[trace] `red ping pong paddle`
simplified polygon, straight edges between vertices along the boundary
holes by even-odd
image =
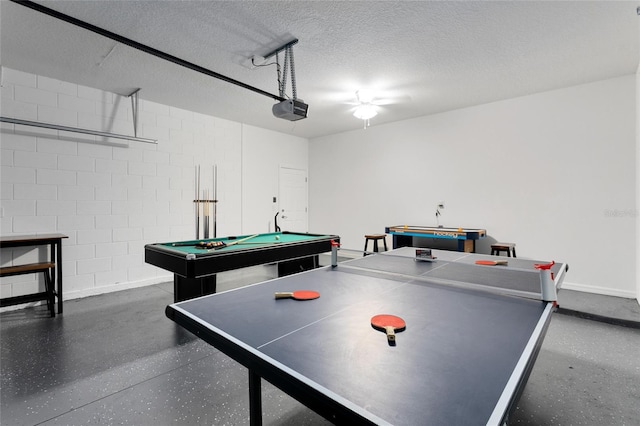
[[[478,260],[474,262],[476,263],[474,264],[481,265],[491,266],[500,265],[508,265],[508,261],[504,260],[495,261],[489,260]]]
[[[320,294],[318,292],[309,290],[300,290],[292,292],[275,292],[275,299],[290,298],[297,300],[310,300],[319,298]]]
[[[395,343],[395,331],[399,332],[403,331],[406,327],[405,321],[401,318],[393,315],[385,314],[381,314],[375,316],[371,318],[371,323],[372,327],[376,329],[381,331],[385,331],[388,339],[389,343]]]

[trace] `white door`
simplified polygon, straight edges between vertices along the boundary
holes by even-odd
[[[279,176],[279,196],[280,200],[279,207],[278,224],[282,231],[307,232],[308,223],[307,206],[307,178],[305,170],[284,167],[280,167]]]

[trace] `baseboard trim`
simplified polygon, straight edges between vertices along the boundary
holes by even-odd
[[[635,292],[631,291],[627,291],[618,289],[614,289],[607,287],[596,286],[577,283],[564,282],[561,287],[561,289],[572,290],[602,295],[610,296],[619,297],[638,300]]]
[[[562,308],[560,305],[557,309],[557,313],[561,314],[594,321],[601,322],[613,325],[620,326],[637,329],[640,329],[640,322],[631,320],[616,318],[594,314],[575,310],[571,309]]]
[[[173,275],[166,275],[138,281],[119,283],[112,285],[96,287],[93,288],[74,291],[64,293],[64,301],[81,298],[131,289],[173,281]]]
[[[65,301],[98,295],[142,287],[173,281],[173,275],[166,275],[138,281],[131,282],[119,283],[113,285],[103,286],[93,288],[74,291],[63,291],[63,300]],[[0,313],[34,307],[46,304],[46,301],[41,301],[39,302],[33,302],[17,305],[4,307],[0,308]]]

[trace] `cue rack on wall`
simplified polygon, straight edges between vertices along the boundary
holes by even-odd
[[[203,238],[207,239],[211,237],[216,238],[217,194],[217,164],[212,167],[212,181],[213,187],[211,191],[207,189],[200,190],[201,176],[201,169],[199,164],[195,168],[195,199],[193,199],[195,215],[195,231],[196,239],[200,239],[200,220],[202,217],[203,227]],[[212,225],[210,227],[210,218]]]

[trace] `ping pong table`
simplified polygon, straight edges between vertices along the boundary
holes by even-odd
[[[258,425],[262,422],[261,379],[265,379],[335,424],[452,425],[505,424],[525,385],[549,325],[555,302],[542,300],[540,287],[541,275],[534,267],[535,261],[509,257],[507,266],[478,266],[474,261],[499,258],[483,255],[435,250],[436,261],[428,262],[415,260],[415,249],[406,247],[321,268],[167,306],[166,316],[248,368],[251,424]],[[382,313],[398,315],[406,321],[406,329],[397,334],[395,346],[389,343],[384,333],[371,328],[370,317]],[[301,290],[318,290],[320,298],[307,301],[274,298],[274,292]],[[557,263],[552,268],[554,290],[560,286],[568,269],[568,265]]]

